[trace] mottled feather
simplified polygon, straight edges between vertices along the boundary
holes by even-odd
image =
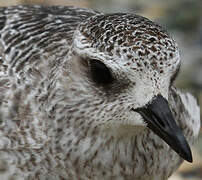
[[[160,26],[145,18],[132,14],[113,14],[105,15],[92,10],[72,7],[15,6],[0,8],[0,169],[0,177],[5,180],[10,178],[34,180],[38,179],[67,180],[71,179],[94,180],[108,179],[141,180],[160,180],[167,179],[181,164],[182,160],[174,151],[148,128],[139,126],[135,127],[129,119],[135,115],[129,115],[129,108],[134,105],[131,96],[135,92],[133,88],[143,87],[138,82],[139,77],[142,81],[150,79],[146,92],[141,95],[146,102],[150,98],[147,94],[151,88],[153,96],[156,90],[160,91],[169,87],[168,98],[171,109],[188,142],[192,145],[198,134],[200,125],[199,108],[194,98],[189,94],[185,94],[174,88],[169,82],[171,77],[178,71],[180,64],[178,48],[174,40]],[[88,75],[87,63],[82,59],[97,58],[108,66],[116,73],[117,83],[107,91],[93,83]],[[133,72],[145,75],[134,77]],[[168,79],[160,81],[164,74]],[[138,79],[135,84],[133,77]],[[117,118],[119,123],[114,123]]]

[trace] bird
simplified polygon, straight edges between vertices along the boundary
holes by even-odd
[[[195,98],[190,94],[176,88],[174,83],[179,72],[181,63],[178,45],[163,27],[149,19],[133,13],[111,13],[107,14],[86,8],[81,8],[70,6],[20,5],[0,8],[0,175],[1,179],[55,180],[166,180],[180,165],[185,160],[189,162],[193,161],[190,147],[197,138],[200,127],[200,109]]]

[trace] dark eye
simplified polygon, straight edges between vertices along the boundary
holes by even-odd
[[[90,60],[89,62],[91,74],[93,81],[97,83],[98,84],[103,85],[107,85],[111,83],[112,83],[113,79],[113,78],[110,71],[106,65],[98,60]]]

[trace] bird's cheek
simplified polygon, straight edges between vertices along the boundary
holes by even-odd
[[[141,127],[139,126],[146,127],[146,124],[143,119],[141,115],[138,113],[131,111],[130,111],[128,116],[127,119],[127,124],[129,124],[130,126],[134,126]]]

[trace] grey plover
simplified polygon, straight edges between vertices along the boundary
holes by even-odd
[[[15,6],[0,8],[0,126],[0,179],[57,180],[160,180],[166,179],[177,169],[184,159],[192,163],[192,155],[188,144],[192,144],[198,134],[200,125],[199,108],[194,98],[189,94],[181,92],[174,87],[173,83],[178,73],[180,66],[180,59],[177,44],[162,27],[146,18],[134,14],[126,13],[103,14],[92,10],[72,7]]]

